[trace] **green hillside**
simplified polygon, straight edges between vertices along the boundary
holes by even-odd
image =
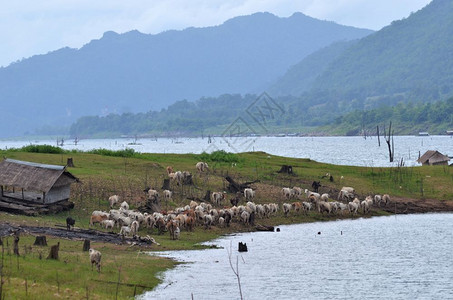
[[[415,135],[421,132],[428,132],[431,134],[445,134],[447,130],[453,130],[453,97],[445,101],[439,101],[432,103],[400,103],[395,106],[385,106],[375,109],[366,111],[358,110],[337,118],[333,124],[323,127],[323,131],[343,135],[356,135],[364,132],[376,134],[376,125],[382,129],[384,124],[388,127],[389,123],[392,122],[392,127],[396,135],[406,134],[411,135]]]
[[[308,56],[299,63],[290,68],[281,78],[268,89],[269,93],[274,96],[291,95],[300,95],[304,92],[308,91],[314,83],[317,77],[321,75],[327,68],[329,64],[345,52],[348,48],[357,43],[358,40],[353,40],[351,41],[343,41],[334,43],[327,47],[321,49]]]
[[[313,86],[314,90],[333,90],[348,96],[350,101],[355,98],[359,99],[365,108],[379,105],[380,97],[399,96],[405,99],[428,101],[441,99],[453,93],[453,2],[448,0],[434,0],[423,9],[413,14],[406,19],[392,22],[392,24],[373,34],[362,39],[332,63],[322,75],[318,77]]]

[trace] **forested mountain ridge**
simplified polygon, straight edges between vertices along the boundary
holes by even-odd
[[[293,120],[301,126],[318,126],[332,123],[339,117],[352,111],[365,111],[386,106],[393,106],[402,103],[428,103],[443,100],[453,96],[453,1],[441,0],[434,0],[429,4],[405,19],[393,22],[388,26],[355,42],[349,41],[350,46],[342,49],[333,45],[312,54],[294,66],[268,89],[272,95],[293,95],[296,100],[286,104]],[[335,126],[328,126],[321,129],[312,129],[316,132],[328,130],[335,134]],[[430,118],[424,125],[434,121],[433,126],[440,123]]]
[[[316,78],[310,87],[310,91],[332,91],[339,97],[337,102],[354,103],[353,109],[368,109],[384,104],[394,104],[400,101],[430,101],[444,99],[453,94],[453,0],[433,0],[430,4],[405,19],[396,21],[380,30],[363,38],[336,57]],[[306,86],[306,78],[302,76],[291,80],[291,88],[286,89],[289,94],[295,95],[293,91],[297,91],[297,86]]]
[[[220,25],[203,28],[188,28],[180,31],[172,30],[153,35],[133,31],[122,34],[107,31],[101,39],[92,41],[80,49],[65,48],[43,55],[33,56],[0,69],[0,93],[4,124],[0,129],[0,136],[16,135],[48,125],[59,128],[69,125],[79,117],[89,115],[100,115],[157,111],[181,99],[196,100],[203,96],[217,96],[228,93],[262,92],[263,88],[280,76],[291,66],[309,54],[336,41],[356,39],[371,34],[371,30],[359,29],[319,20],[297,13],[287,18],[280,18],[269,13],[257,13],[252,15],[233,18]]]
[[[446,131],[453,131],[453,97],[443,101],[439,101],[432,103],[400,103],[395,106],[384,106],[370,110],[356,110],[338,118],[330,125],[323,127],[323,130],[329,132],[340,135],[357,135],[365,133],[372,134],[376,134],[378,125],[381,129],[381,134],[384,125],[388,127],[391,121],[393,130],[396,135],[416,135],[420,132],[427,132],[430,134],[439,135],[446,134]]]
[[[348,41],[344,41],[336,42],[313,53],[304,58],[302,61],[293,66],[282,76],[266,90],[272,95],[275,96],[289,95],[298,96],[310,90],[318,76],[319,76],[328,68],[330,63],[331,63],[342,54],[350,47],[358,42],[358,40],[352,40]]]

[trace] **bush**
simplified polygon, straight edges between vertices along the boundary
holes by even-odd
[[[43,153],[58,154],[62,154],[66,151],[61,148],[55,146],[47,145],[27,145],[29,146],[25,146],[19,149],[19,151],[33,153]]]
[[[136,155],[136,153],[134,149],[133,149],[127,148],[129,149],[121,150],[117,150],[117,151],[105,149],[97,149],[89,151],[86,153],[96,154],[105,156],[124,157],[132,157]]]
[[[225,150],[218,150],[220,151],[215,151],[210,154],[204,152],[199,155],[200,160],[204,161],[223,162],[232,163],[236,163],[240,161],[240,157],[237,154],[224,151]]]

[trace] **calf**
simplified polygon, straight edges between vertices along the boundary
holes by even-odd
[[[93,265],[95,264],[97,268],[98,272],[100,272],[101,266],[101,253],[98,251],[93,249],[89,249],[90,260],[92,269],[93,271]]]
[[[69,217],[68,218],[67,216],[66,221],[67,230],[71,230],[71,226],[72,228],[75,224],[75,220],[73,218]]]

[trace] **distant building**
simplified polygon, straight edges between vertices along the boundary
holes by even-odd
[[[448,165],[448,161],[451,159],[449,157],[437,151],[433,150],[429,150],[421,156],[417,161],[417,162],[422,164],[423,165]]]
[[[79,180],[66,170],[66,166],[51,165],[8,159],[4,159],[0,164],[0,187],[1,197],[15,199],[37,203],[49,204],[61,201],[68,200],[70,195],[70,185]]]

